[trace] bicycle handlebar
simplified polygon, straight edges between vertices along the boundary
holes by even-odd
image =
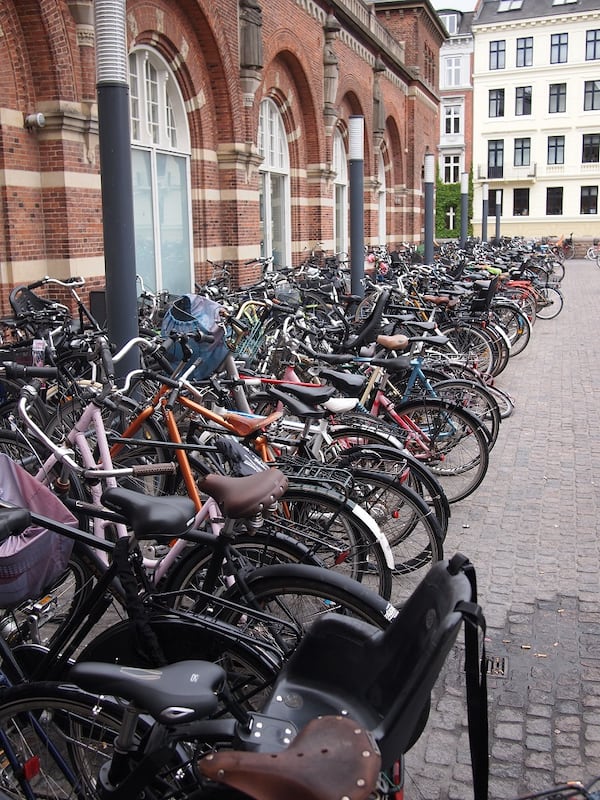
[[[49,379],[58,377],[58,368],[50,366],[31,366],[21,365],[14,362],[7,361],[0,364],[0,376],[4,376],[11,379],[21,379],[27,381],[37,378],[42,379]]]

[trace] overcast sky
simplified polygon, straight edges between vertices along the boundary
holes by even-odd
[[[432,0],[433,7],[437,10],[444,8],[449,8],[464,11],[473,11],[477,0]]]

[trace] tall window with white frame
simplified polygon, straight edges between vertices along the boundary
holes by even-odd
[[[457,183],[460,181],[461,161],[460,155],[456,154],[452,155],[445,155],[443,164],[444,170],[444,184]]]
[[[136,269],[147,288],[156,291],[167,290],[175,294],[190,292],[193,281],[190,194],[190,144],[188,124],[182,96],[172,72],[157,52],[141,47],[129,55],[130,111]]]
[[[382,152],[380,151],[377,158],[377,179],[378,183],[377,194],[378,220],[378,243],[384,246],[387,242],[387,201],[386,180],[385,165]]]
[[[462,133],[462,106],[457,104],[444,106],[443,117],[443,129],[442,133],[446,135],[456,135]]]
[[[444,58],[444,74],[445,88],[449,88],[461,86],[462,80],[462,60],[461,56],[449,56]]]
[[[336,253],[346,253],[348,249],[348,172],[347,157],[342,134],[337,128],[334,133],[333,144],[334,199],[334,245]]]
[[[261,256],[266,257],[273,256],[273,264],[280,266],[288,266],[291,262],[291,242],[289,233],[291,226],[290,197],[290,172],[288,144],[283,121],[279,109],[273,100],[266,98],[260,105],[258,139],[259,151],[264,160],[259,168],[260,175],[259,196],[260,201],[261,243]]]

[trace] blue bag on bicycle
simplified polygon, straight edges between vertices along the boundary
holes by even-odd
[[[192,351],[192,356],[187,362],[186,367],[200,357],[202,359],[190,377],[191,380],[205,380],[217,371],[229,352],[225,339],[225,332],[222,322],[224,307],[214,301],[200,295],[186,294],[172,303],[165,313],[161,327],[161,335],[166,338],[172,333],[189,335],[191,338],[194,333],[208,334],[214,339],[210,342],[198,342],[190,338],[188,344]],[[181,345],[177,342],[167,355],[174,368],[182,361],[183,355]]]

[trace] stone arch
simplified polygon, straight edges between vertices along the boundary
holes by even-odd
[[[321,177],[313,175],[313,170],[324,161],[323,123],[319,123],[313,91],[314,79],[309,78],[298,53],[285,49],[278,52],[265,69],[262,98],[269,97],[276,102],[283,119],[288,140],[290,164],[291,225],[292,257],[303,249],[308,241],[316,239],[320,236],[320,221],[316,223],[302,203],[294,202],[295,198],[305,197],[320,191]]]

